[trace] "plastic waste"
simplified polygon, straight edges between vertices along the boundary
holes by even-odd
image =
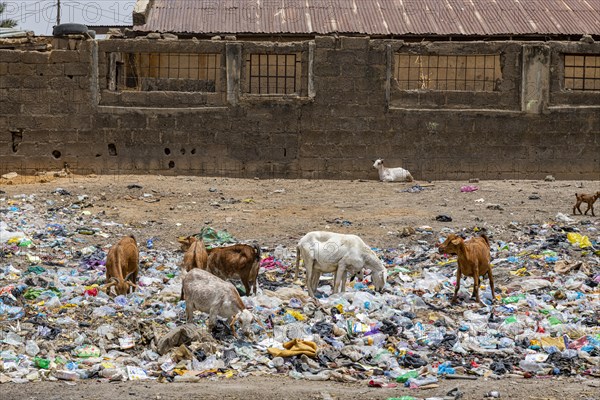
[[[28,340],[26,343],[25,350],[26,354],[32,357],[37,355],[40,351],[40,349],[36,342],[32,340]]]
[[[276,244],[273,251],[264,251],[260,266],[258,295],[241,298],[259,322],[251,323],[254,338],[233,335],[227,323],[220,319],[212,331],[207,330],[206,314],[197,313],[193,322],[185,323],[185,301],[181,301],[180,252],[156,247],[158,238],[147,235],[140,248],[141,273],[135,293],[111,298],[104,291],[106,251],[115,238],[129,227],[109,220],[105,215],[83,205],[94,197],[83,198],[74,191],[70,197],[37,200],[31,196],[10,197],[1,206],[1,229],[16,235],[1,243],[0,288],[0,320],[7,322],[0,329],[2,379],[20,382],[50,379],[86,379],[99,377],[116,381],[155,378],[168,381],[194,382],[218,375],[219,379],[253,373],[286,374],[297,380],[349,380],[367,375],[375,383],[393,380],[415,388],[435,381],[435,377],[463,374],[467,368],[475,375],[496,378],[514,373],[595,376],[600,347],[597,335],[599,239],[599,221],[551,221],[535,224],[515,222],[485,227],[491,231],[493,272],[507,281],[493,295],[486,278],[481,281],[482,306],[469,299],[472,278],[462,285],[458,304],[450,305],[455,286],[456,256],[439,256],[435,244],[452,232],[476,237],[483,226],[435,229],[430,226],[402,228],[402,241],[396,248],[372,249],[387,267],[389,284],[384,294],[373,291],[371,271],[365,270],[365,279],[348,284],[344,293],[332,294],[332,277],[324,273],[318,287],[316,302],[308,297],[303,287],[291,282],[295,257],[284,244]],[[271,357],[265,349],[278,348],[294,338],[319,344],[314,357]],[[209,247],[233,242],[230,234],[206,226],[201,233]],[[513,232],[501,239],[503,229]]]
[[[434,376],[430,376],[432,377],[416,378],[410,378],[405,384],[405,386],[413,387],[418,387],[425,386],[431,384],[433,384],[438,382],[438,378]]]
[[[25,234],[22,232],[14,231],[10,231],[7,224],[1,220],[0,225],[0,244],[9,242],[9,240],[17,240],[21,239],[25,237]]]
[[[411,370],[413,371],[409,371],[396,378],[396,381],[400,383],[404,383],[411,379],[417,378],[419,376],[419,372],[415,370]]]
[[[590,239],[588,237],[575,232],[569,232],[567,235],[567,239],[572,245],[577,246],[583,249],[587,248],[592,246]]]

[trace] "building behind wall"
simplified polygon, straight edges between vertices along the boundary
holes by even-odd
[[[392,1],[361,2],[355,11],[350,0],[315,0],[292,2],[283,9],[279,2],[263,2],[262,8],[241,0],[239,8],[227,7],[225,2],[171,2],[159,0],[139,2],[134,19],[136,27],[125,35],[97,41],[77,37],[46,39],[50,46],[24,50],[21,44],[0,50],[0,170],[27,173],[61,166],[65,161],[80,173],[156,173],[213,175],[242,177],[377,178],[371,160],[380,157],[390,166],[403,165],[418,179],[509,178],[539,178],[551,173],[558,178],[600,179],[600,0],[561,2],[549,0],[531,2],[539,7],[517,7],[514,0],[467,2],[405,1],[402,8]],[[183,17],[196,12],[196,19]]]

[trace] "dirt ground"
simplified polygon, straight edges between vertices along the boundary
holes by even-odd
[[[197,233],[206,224],[220,230],[225,229],[240,241],[258,240],[262,246],[272,248],[279,244],[293,247],[306,232],[317,230],[329,230],[360,235],[371,247],[392,248],[416,238],[402,238],[398,233],[405,227],[431,226],[436,233],[443,227],[456,229],[487,228],[495,240],[515,240],[514,233],[508,226],[512,221],[522,225],[550,223],[559,212],[579,220],[597,221],[596,216],[571,216],[576,192],[594,192],[600,189],[600,181],[557,181],[553,182],[516,180],[469,182],[451,181],[417,182],[425,189],[417,193],[403,192],[415,183],[384,183],[376,181],[252,180],[223,178],[118,175],[104,176],[58,178],[46,183],[38,183],[38,178],[15,177],[11,186],[0,178],[0,188],[8,194],[32,194],[59,201],[51,192],[60,186],[75,195],[90,195],[92,214],[106,212],[106,219],[125,224],[124,232],[133,232],[140,241],[153,237],[157,248],[175,248],[177,236]],[[441,214],[449,215],[453,222],[437,222],[435,217]],[[461,186],[478,186],[476,192],[462,193]],[[600,216],[600,202],[595,207]]]
[[[596,217],[571,215],[576,192],[594,192],[600,189],[600,181],[483,181],[476,183],[453,181],[418,182],[425,189],[417,193],[405,192],[413,183],[383,183],[376,181],[253,180],[218,178],[119,175],[59,178],[43,183],[36,177],[12,179],[11,184],[0,179],[0,198],[21,194],[35,194],[58,202],[62,199],[50,193],[57,188],[63,188],[75,195],[88,195],[91,214],[106,213],[103,219],[125,224],[111,229],[111,234],[134,233],[141,244],[153,237],[156,249],[178,249],[177,236],[197,233],[206,224],[220,230],[225,229],[240,241],[258,240],[262,246],[272,249],[279,243],[292,248],[303,234],[315,230],[327,230],[357,234],[369,245],[384,248],[396,248],[400,244],[423,240],[433,244],[440,237],[439,232],[444,226],[456,229],[487,228],[492,241],[519,241],[520,231],[511,229],[511,225],[541,224],[553,221],[559,212],[577,220],[600,224],[600,201],[596,205]],[[600,399],[600,380],[571,378],[539,379],[508,378],[501,380],[441,380],[439,388],[423,391],[411,391],[405,388],[387,389],[369,389],[365,383],[349,384],[330,382],[295,381],[284,377],[253,376],[229,380],[168,384],[128,382],[120,383],[78,382],[72,385],[62,382],[57,383],[3,384],[0,388],[2,399],[72,399],[121,398],[172,399],[194,398],[213,399],[330,399],[383,399],[408,395],[419,398],[442,397],[455,386],[465,393],[463,399],[480,399],[490,390],[498,390],[505,399]],[[405,227],[419,228],[425,225],[432,227],[434,235],[419,234],[403,237],[399,233]],[[476,185],[480,190],[463,194],[460,189],[466,185]],[[452,222],[438,222],[435,217],[441,214],[451,216]]]
[[[349,400],[382,400],[404,396],[412,396],[416,398],[443,397],[450,391],[457,387],[463,393],[462,400],[484,399],[486,394],[492,391],[499,392],[502,399],[525,400],[596,400],[600,398],[600,383],[598,379],[581,381],[573,378],[565,379],[508,379],[491,381],[482,379],[475,381],[441,380],[439,387],[427,390],[412,390],[401,386],[389,389],[377,388],[370,388],[365,384],[349,384],[326,381],[295,381],[290,378],[280,377],[257,376],[237,379],[213,381],[205,380],[195,383],[175,383],[165,384],[142,382],[101,383],[90,381],[81,381],[72,385],[62,382],[52,382],[29,384],[5,384],[0,387],[2,391],[2,399],[49,400],[109,399],[113,400],[136,399],[157,400],[166,399],[181,400],[194,399],[217,400],[221,399],[268,400],[296,399]]]

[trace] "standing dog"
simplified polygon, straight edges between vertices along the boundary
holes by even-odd
[[[494,299],[494,285],[492,271],[489,239],[484,233],[479,237],[472,238],[466,241],[454,234],[450,234],[445,241],[439,247],[439,253],[453,254],[458,256],[458,266],[456,278],[457,280],[454,295],[451,301],[452,303],[456,302],[458,292],[460,288],[460,283],[462,275],[468,276],[474,278],[474,286],[472,296],[476,298],[477,302],[481,303],[479,295],[480,276],[488,275],[492,294],[492,302]]]
[[[576,198],[576,203],[573,209],[573,214],[576,214],[576,209],[583,215],[580,209],[581,202],[587,203],[588,206],[585,212],[585,216],[591,208],[592,216],[595,216],[594,211],[593,205],[598,198],[600,198],[600,190],[594,194],[575,194]]]

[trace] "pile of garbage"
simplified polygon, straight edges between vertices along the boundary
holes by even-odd
[[[211,332],[205,326],[206,315],[198,314],[194,323],[186,323],[179,271],[182,255],[180,250],[161,248],[150,238],[141,238],[139,290],[125,296],[109,297],[102,289],[105,277],[105,257],[109,246],[125,233],[140,233],[88,209],[89,197],[57,189],[53,199],[22,195],[0,197],[0,383],[79,379],[122,380],[196,381],[203,378],[229,378],[237,376],[280,374],[308,380],[364,381],[375,387],[398,385],[421,389],[442,379],[463,379],[546,376],[551,375],[600,377],[600,221],[552,221],[538,225],[511,224],[486,228],[492,240],[493,271],[498,293],[492,294],[485,279],[481,305],[470,299],[471,279],[462,285],[457,306],[449,303],[455,287],[456,258],[439,254],[435,245],[451,232],[474,236],[480,231],[479,226],[456,232],[444,227],[439,233],[426,226],[411,229],[409,243],[386,249],[374,249],[388,267],[388,282],[383,293],[374,292],[368,273],[362,281],[349,282],[344,293],[332,294],[331,277],[324,276],[313,301],[299,283],[293,281],[295,254],[282,245],[263,251],[258,295],[242,299],[262,323],[253,325],[253,335],[235,335],[222,320]],[[198,234],[214,245],[236,241],[226,232],[206,228]],[[512,242],[494,240],[494,232],[511,231]]]

